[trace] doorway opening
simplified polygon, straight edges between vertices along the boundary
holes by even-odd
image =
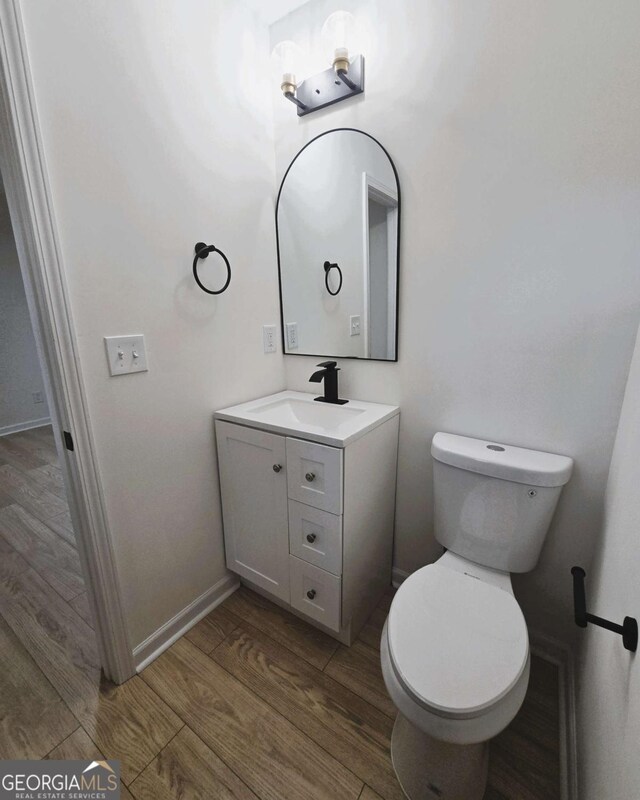
[[[4,188],[0,183],[0,548],[3,564],[0,586],[0,625],[9,627],[26,648],[37,631],[29,622],[29,616],[38,613],[38,604],[72,619],[77,614],[77,636],[83,642],[90,640],[95,650],[94,624],[71,516],[59,450],[61,443],[60,436],[54,436],[49,404],[46,374],[34,332]]]
[[[364,313],[365,357],[382,360],[393,360],[395,356],[396,328],[397,244],[398,196],[395,190],[383,184],[365,172],[363,176],[363,237],[365,286],[364,291]]]

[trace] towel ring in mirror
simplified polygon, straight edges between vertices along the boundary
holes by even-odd
[[[341,290],[343,281],[343,277],[341,269],[337,263],[331,263],[328,261],[324,261],[325,281],[325,285],[327,290],[330,295],[334,296],[338,295]],[[337,289],[335,292],[330,290],[329,283],[329,275],[332,269],[337,269],[339,276],[339,284]]]

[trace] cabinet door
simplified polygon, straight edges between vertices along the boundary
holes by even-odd
[[[225,539],[226,561],[228,568],[275,596],[289,603],[289,557],[287,493],[286,450],[284,437],[217,420],[216,428]]]

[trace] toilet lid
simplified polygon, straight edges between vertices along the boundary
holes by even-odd
[[[393,599],[387,623],[387,632],[390,656],[397,676],[415,700],[441,716],[467,718],[479,715],[509,692],[525,669],[529,653],[527,628],[521,609],[511,593],[470,575],[436,565],[425,567],[412,574],[402,585]]]

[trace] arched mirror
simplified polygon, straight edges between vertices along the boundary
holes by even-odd
[[[397,295],[399,250],[400,190],[396,170],[386,150],[370,135],[354,129],[336,129],[317,136],[297,154],[285,174],[279,191],[276,212],[281,307],[284,353],[293,354],[397,361]]]

